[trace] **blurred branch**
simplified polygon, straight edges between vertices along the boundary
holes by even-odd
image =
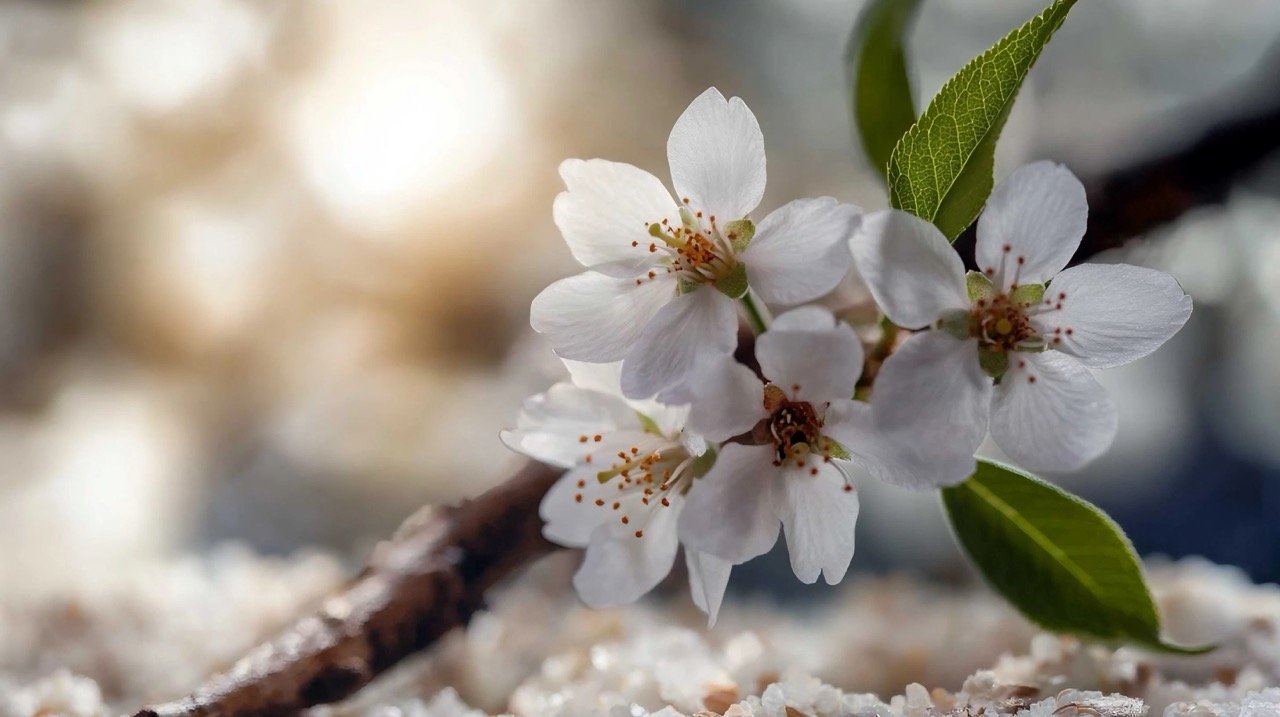
[[[530,463],[505,483],[457,506],[438,510],[425,508],[408,519],[394,537],[376,547],[364,570],[341,593],[326,600],[315,613],[306,616],[187,697],[138,711],[136,717],[210,716],[229,717],[294,714],[309,706],[344,699],[405,657],[426,647],[453,628],[464,625],[484,603],[484,593],[501,578],[554,548],[542,538],[538,504],[561,472],[537,463]]]
[[[1087,232],[1073,260],[1078,263],[1093,255],[1122,245],[1127,241],[1170,223],[1194,208],[1224,203],[1233,184],[1257,168],[1280,147],[1280,102],[1258,113],[1220,123],[1177,151],[1086,181],[1090,212]]]
[[[1072,261],[1073,265],[1173,222],[1194,208],[1224,203],[1231,188],[1280,149],[1280,86],[1275,81],[1275,73],[1280,71],[1280,44],[1260,62],[1252,80],[1209,103],[1216,106],[1237,106],[1247,101],[1256,108],[1245,115],[1222,119],[1177,149],[1104,174],[1084,178],[1090,212],[1086,234]],[[972,264],[976,223],[964,231],[956,242],[957,251]]]

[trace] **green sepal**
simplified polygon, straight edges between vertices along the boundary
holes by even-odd
[[[1000,379],[1007,371],[1009,364],[1009,356],[1007,351],[999,351],[987,348],[979,348],[979,362],[981,367],[985,373],[995,379]]]
[[[980,300],[988,300],[992,298],[997,294],[996,289],[990,278],[981,272],[973,271],[969,271],[966,275],[966,285],[968,297],[971,302],[976,302]]]
[[[653,435],[662,436],[664,435],[661,429],[654,419],[639,411],[636,412],[637,417],[641,424],[644,431]]]
[[[821,440],[822,453],[835,459],[844,460],[850,460],[852,455],[847,448],[837,441],[824,435]]]
[[[970,312],[962,310],[957,310],[946,313],[936,324],[936,328],[958,339],[970,339],[972,332]]]
[[[735,254],[740,253],[745,250],[753,238],[755,231],[754,223],[749,219],[744,218],[729,222],[724,227],[724,236],[728,239]]]
[[[677,281],[677,293],[680,295],[691,293],[703,285],[699,282],[693,281],[683,278],[679,278]]]
[[[712,445],[708,445],[707,450],[702,454],[694,458],[688,469],[690,474],[694,478],[700,478],[708,473],[715,464],[717,457],[717,453],[716,448]]]
[[[746,294],[749,289],[745,265],[739,262],[735,264],[730,273],[717,279],[713,284],[716,289],[730,298],[737,300]]]
[[[1017,343],[1016,348],[1019,352],[1028,353],[1038,353],[1047,350],[1048,346],[1044,338],[1040,336],[1034,336]]]
[[[1025,307],[1029,307],[1037,304],[1042,300],[1047,287],[1043,284],[1026,284],[1017,286],[1010,295],[1010,299],[1015,303]]]

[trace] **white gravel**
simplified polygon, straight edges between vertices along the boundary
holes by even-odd
[[[494,598],[492,611],[477,616],[469,630],[450,635],[431,655],[411,660],[344,705],[312,710],[327,717],[479,717],[510,712],[525,717],[672,717],[710,712],[731,717],[899,717],[1009,715],[1028,717],[1280,717],[1280,588],[1253,585],[1235,570],[1196,561],[1148,566],[1172,639],[1221,645],[1213,654],[1186,659],[1088,644],[1038,633],[982,588],[935,587],[904,577],[852,578],[835,601],[800,614],[764,604],[730,599],[718,626],[709,632],[683,596],[622,610],[592,611],[579,607],[566,587],[572,557],[545,560]],[[0,598],[0,717],[122,714],[148,701],[177,696],[342,581],[343,572],[333,557],[306,554],[285,560],[263,558],[229,546],[206,557],[144,568],[52,598]]]

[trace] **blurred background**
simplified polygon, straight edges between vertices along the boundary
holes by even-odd
[[[504,479],[519,462],[496,441],[524,398],[557,378],[557,361],[527,327],[528,301],[549,282],[577,270],[550,219],[560,160],[599,156],[634,163],[666,178],[665,137],[683,106],[709,85],[745,99],[761,121],[768,151],[769,185],[762,212],[801,196],[830,195],[876,209],[887,199],[851,134],[842,53],[860,0],[587,1],[281,0],[6,0],[0,6],[0,591],[52,591],[136,564],[237,540],[269,554],[316,545],[355,559],[420,504],[469,496]],[[1110,257],[1170,270],[1197,300],[1190,325],[1148,360],[1100,375],[1121,408],[1121,433],[1107,457],[1061,483],[1110,510],[1144,554],[1199,555],[1244,568],[1256,581],[1280,578],[1280,162],[1272,161],[1233,186],[1224,204],[1204,207]],[[1099,0],[1080,4],[1032,73],[1001,141],[998,175],[1030,159],[1051,158],[1094,178],[1179,147],[1222,121],[1245,117],[1278,99],[1280,3],[1268,0]],[[867,481],[854,570],[913,570],[944,579],[964,574],[934,496],[910,494]],[[1040,0],[928,0],[909,43],[921,106],[952,72],[1045,4]],[[822,594],[786,578],[786,561],[772,555],[741,570],[736,589]]]

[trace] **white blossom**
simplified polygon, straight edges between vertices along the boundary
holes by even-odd
[[[689,546],[737,564],[767,552],[777,540],[780,524],[785,530],[793,570],[800,580],[812,584],[822,573],[830,585],[841,581],[852,558],[859,501],[850,472],[864,473],[903,486],[916,488],[956,483],[973,472],[972,448],[966,443],[945,437],[922,444],[909,432],[892,432],[877,423],[875,407],[852,399],[863,362],[863,350],[855,332],[825,309],[809,306],[782,314],[756,342],[756,356],[766,383],[749,368],[725,356],[705,364],[696,372],[689,426],[713,441],[725,441],[715,464],[691,493],[679,522],[680,538]]]
[[[766,175],[763,137],[755,117],[739,97],[727,100],[713,87],[695,99],[675,123],[666,147],[676,200],[655,176],[631,165],[603,160],[566,160],[559,169],[568,189],[554,200],[554,219],[573,255],[588,271],[553,283],[533,300],[531,326],[548,337],[561,358],[597,363],[623,361],[622,387],[626,396],[686,400],[688,373],[704,358],[730,354],[735,347],[738,321],[735,302],[749,287],[765,302],[788,306],[814,299],[836,287],[851,263],[846,240],[856,228],[861,210],[830,198],[798,199],[772,212],[757,225],[749,219],[764,193]]]
[[[900,327],[926,329],[908,339],[884,365],[873,391],[918,396],[922,403],[895,403],[901,419],[927,411],[946,413],[954,430],[965,430],[977,446],[989,426],[992,439],[1012,459],[1031,470],[1068,471],[1079,469],[1109,448],[1117,427],[1116,409],[1088,369],[1120,366],[1151,353],[1180,329],[1191,313],[1191,300],[1172,277],[1160,271],[1128,265],[1084,264],[1064,270],[1085,233],[1088,210],[1083,185],[1065,168],[1047,161],[1023,166],[995,188],[977,224],[976,264],[982,271],[966,274],[959,256],[933,224],[904,212],[891,210],[868,215],[851,244],[858,267],[885,314]]]
[[[677,520],[693,482],[713,456],[703,439],[684,430],[688,408],[622,398],[618,385],[618,364],[598,365],[567,362],[572,378],[526,400],[517,420],[516,429],[502,432],[503,443],[519,453],[566,470],[539,505],[546,538],[563,546],[587,548],[584,560],[573,581],[580,596],[592,608],[629,604],[649,591],[670,572],[678,550]],[[729,577],[730,564],[715,557],[685,550],[694,602],[714,621]]]

